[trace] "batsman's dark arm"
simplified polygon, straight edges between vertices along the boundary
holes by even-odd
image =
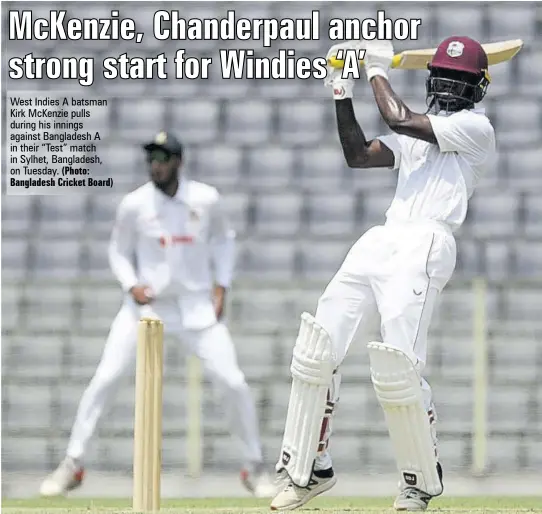
[[[397,133],[426,141],[430,143],[437,144],[431,123],[427,115],[413,112],[393,90],[388,80],[381,76],[376,76],[370,81],[372,88],[376,103],[383,119],[390,129]]]
[[[364,133],[356,119],[351,98],[342,100],[335,100],[336,115],[339,137],[347,165],[351,168],[391,167],[394,163],[394,156],[392,151],[377,139],[368,142]]]
[[[351,98],[341,100],[335,100],[336,115],[339,137],[346,161],[349,167],[358,168],[363,167],[369,157],[366,138],[356,118]]]

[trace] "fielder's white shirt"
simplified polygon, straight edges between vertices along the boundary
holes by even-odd
[[[395,196],[386,214],[387,219],[391,221],[403,221],[432,220],[445,223],[455,232],[462,224],[466,217],[468,201],[481,178],[494,163],[496,150],[494,130],[483,109],[472,109],[450,114],[428,115],[439,146],[412,137],[394,134],[377,137],[394,153],[395,160],[394,169],[398,170],[398,181]]]
[[[109,261],[114,274],[126,292],[135,285],[146,285],[152,289],[157,298],[163,297],[178,298],[186,315],[188,325],[197,325],[205,318],[208,325],[212,312],[211,291],[214,283],[229,287],[233,278],[235,255],[235,234],[221,208],[220,195],[213,186],[182,178],[176,195],[172,198],[164,194],[151,181],[125,196],[119,205],[109,247]]]

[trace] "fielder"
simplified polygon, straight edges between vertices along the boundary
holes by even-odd
[[[42,483],[41,494],[45,496],[61,495],[81,485],[83,478],[83,459],[87,445],[104,410],[125,372],[135,364],[137,328],[140,317],[155,316],[164,321],[164,330],[180,338],[187,350],[200,358],[205,372],[222,391],[232,434],[239,438],[245,465],[241,473],[242,483],[257,497],[271,497],[274,490],[264,470],[257,416],[251,393],[237,362],[235,349],[229,331],[221,321],[227,290],[231,283],[234,269],[235,235],[221,209],[219,193],[213,187],[184,178],[179,173],[184,149],[173,135],[160,132],[154,141],[144,146],[149,161],[151,181],[124,197],[119,207],[109,249],[110,265],[125,294],[124,302],[113,323],[97,370],[81,400],[65,458],[54,472]]]
[[[430,64],[426,85],[429,110],[424,114],[413,113],[390,87],[388,72],[394,52],[389,41],[363,41],[344,43],[331,48],[328,58],[340,49],[365,49],[365,71],[381,115],[393,134],[368,140],[356,120],[352,103],[353,80],[341,78],[341,70],[330,69],[324,85],[332,88],[340,140],[347,163],[352,168],[392,168],[399,173],[395,196],[387,212],[385,225],[371,228],[356,242],[319,300],[315,316],[303,313],[291,363],[292,387],[281,452],[276,468],[286,484],[271,502],[272,510],[291,510],[306,504],[310,499],[330,489],[337,482],[328,448],[333,411],[339,397],[340,366],[353,339],[362,334],[373,316],[380,314],[382,341],[368,343],[372,383],[385,415],[400,477],[400,492],[394,503],[395,510],[425,511],[431,499],[443,493],[442,470],[438,460],[435,426],[436,417],[429,384],[422,377],[426,356],[427,334],[435,302],[454,271],[456,260],[456,244],[453,233],[465,220],[468,201],[481,177],[489,168],[495,153],[494,129],[482,110],[475,107],[485,96],[489,82],[487,56],[479,43],[467,37],[452,37],[442,42]]]

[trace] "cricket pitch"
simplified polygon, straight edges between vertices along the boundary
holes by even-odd
[[[37,498],[21,500],[6,500],[2,502],[2,513],[7,514],[91,514],[95,512],[115,514],[132,512],[130,500],[116,499],[46,499]],[[542,513],[542,496],[538,497],[496,497],[442,498],[433,500],[430,511],[453,514],[480,513],[502,514],[523,513]],[[161,512],[165,514],[181,513],[186,514],[209,514],[214,512],[222,514],[261,513],[269,513],[269,500],[255,500],[248,498],[213,498],[211,499],[198,499],[162,500]],[[298,511],[312,511],[319,514],[353,514],[357,513],[386,514],[395,512],[391,507],[394,498],[322,497],[314,500]]]

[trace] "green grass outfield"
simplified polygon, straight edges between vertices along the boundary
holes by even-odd
[[[37,499],[8,500],[2,501],[2,512],[6,514],[72,514],[89,514],[93,512],[122,513],[131,512],[131,500],[103,499]],[[449,498],[435,499],[431,504],[433,512],[454,513],[521,513],[527,512],[542,513],[542,496],[538,497],[497,497]],[[224,498],[214,498],[212,499],[199,499],[163,500],[161,510],[164,514],[182,512],[188,514],[207,514],[213,512],[237,514],[245,512],[250,513],[269,513],[269,501],[263,500]],[[395,512],[390,508],[393,498],[355,498],[323,497],[313,500],[306,508],[298,510],[312,511],[319,514],[332,513],[390,513]]]

